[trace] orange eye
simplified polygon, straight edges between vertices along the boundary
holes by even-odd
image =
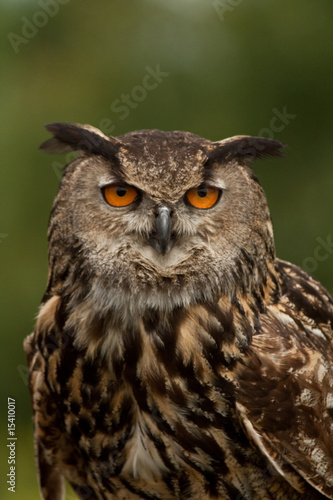
[[[192,206],[199,209],[207,209],[213,207],[217,202],[219,198],[220,194],[220,190],[216,188],[212,187],[199,187],[197,188],[193,188],[189,190],[186,194],[187,199]]]
[[[138,196],[138,191],[134,187],[126,185],[109,185],[104,188],[104,195],[107,202],[111,205],[117,207],[122,207],[130,205]]]

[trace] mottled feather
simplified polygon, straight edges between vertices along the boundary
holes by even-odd
[[[110,139],[93,127],[70,124],[54,124],[47,129],[55,135],[42,148],[50,151],[81,150],[78,159],[68,165],[52,210],[49,229],[49,278],[34,332],[25,341],[34,419],[36,455],[42,499],[63,500],[65,477],[81,499],[142,499],[305,500],[333,498],[333,299],[321,285],[297,267],[276,259],[270,216],[264,194],[249,165],[257,158],[280,155],[282,144],[270,139],[239,136],[215,143],[186,132],[139,131]],[[133,202],[121,208],[109,206],[102,191],[107,185],[130,186],[139,193]],[[220,190],[218,200],[208,209],[196,209],[188,202],[188,190],[195,189],[204,197],[208,187]],[[161,206],[169,218],[168,247],[159,245]]]

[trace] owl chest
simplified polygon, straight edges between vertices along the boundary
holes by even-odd
[[[73,484],[96,484],[101,491],[110,492],[130,484],[138,492],[157,485],[164,494],[155,498],[181,498],[181,490],[184,477],[193,490],[191,498],[197,498],[197,491],[212,489],[212,495],[218,491],[222,498],[229,498],[225,493],[225,485],[232,485],[240,479],[245,482],[252,473],[256,478],[259,457],[251,448],[240,427],[234,411],[234,386],[225,380],[201,375],[194,366],[184,365],[172,376],[162,378],[162,373],[145,373],[140,369],[126,371],[122,366],[122,376],[111,376],[107,366],[99,362],[88,362],[84,356],[77,359],[72,370],[64,368],[58,384],[51,384],[56,390],[58,403],[51,408],[45,399],[43,421],[50,407],[52,411],[47,417],[52,431],[40,436],[40,440],[49,451],[51,459],[66,475]],[[237,478],[232,476],[235,466],[239,470]],[[242,465],[248,463],[246,471]],[[62,366],[58,364],[58,374]]]
[[[169,474],[174,473],[178,474],[185,469],[201,469],[203,477],[211,467],[225,472],[227,468],[223,458],[230,447],[230,440],[227,434],[230,430],[235,438],[240,431],[235,427],[229,402],[221,396],[221,391],[208,384],[199,383],[198,387],[191,390],[184,382],[169,381],[158,391],[138,379],[132,385],[125,380],[109,382],[108,390],[101,384],[82,386],[80,398],[80,409],[73,404],[73,398],[67,405],[68,411],[65,421],[67,435],[70,442],[74,438],[82,456],[88,453],[100,477],[128,477],[134,480],[156,481]]]

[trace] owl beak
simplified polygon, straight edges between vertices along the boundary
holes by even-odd
[[[150,243],[160,254],[164,255],[169,252],[172,246],[171,243],[171,229],[172,225],[171,212],[170,208],[163,206],[158,208],[157,216],[156,221],[156,230],[150,239]]]

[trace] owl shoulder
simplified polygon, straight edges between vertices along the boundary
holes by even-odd
[[[261,316],[261,327],[254,336],[246,354],[237,366],[238,380],[237,401],[236,406],[239,417],[250,440],[267,458],[278,474],[282,475],[300,493],[311,491],[311,498],[317,498],[315,491],[319,492],[333,498],[333,343],[333,299],[322,285],[296,266],[279,260],[276,265],[280,275],[281,297],[277,303],[269,306]]]
[[[317,327],[321,325],[332,331],[333,325],[333,299],[329,292],[320,283],[299,267],[288,262],[277,259],[276,263],[279,272],[282,297],[282,302],[288,304],[293,311],[301,318],[308,321]]]

